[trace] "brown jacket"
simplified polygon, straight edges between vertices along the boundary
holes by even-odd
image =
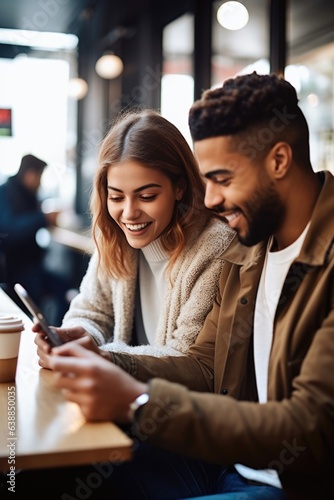
[[[115,354],[115,362],[141,380],[150,380],[150,399],[138,416],[138,427],[142,437],[159,446],[205,460],[228,465],[242,463],[254,468],[276,468],[290,499],[334,498],[334,241],[334,177],[326,171],[324,184],[313,213],[310,226],[299,256],[289,271],[275,316],[274,335],[269,365],[268,404],[258,404],[253,359],[253,319],[256,294],[264,258],[266,243],[249,248],[241,247],[236,238],[224,254],[225,262],[221,276],[219,293],[194,346],[190,348],[188,357],[173,358],[133,357]]]

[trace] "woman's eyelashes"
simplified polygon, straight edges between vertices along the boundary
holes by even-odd
[[[143,195],[139,198],[142,199],[144,201],[151,201],[156,199],[158,195],[159,194],[153,194],[151,195]]]
[[[147,202],[155,200],[157,198],[158,194],[146,195],[142,194],[144,195],[140,195],[138,199],[141,201]],[[125,197],[117,195],[111,195],[107,198],[111,201],[114,202],[120,202],[124,200],[125,198]]]

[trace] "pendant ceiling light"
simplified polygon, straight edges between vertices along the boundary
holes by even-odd
[[[112,79],[116,78],[121,75],[124,66],[122,61],[120,57],[112,53],[106,53],[100,57],[96,63],[95,68],[96,72],[101,78],[108,79]]]
[[[88,91],[88,87],[87,83],[84,79],[80,78],[72,78],[69,80],[68,91],[68,96],[74,99],[79,100],[83,99],[86,95]]]
[[[217,19],[220,25],[225,28],[229,30],[238,30],[244,27],[248,22],[249,18],[249,14],[247,8],[241,3],[237,1],[227,1],[220,6],[217,12]]]

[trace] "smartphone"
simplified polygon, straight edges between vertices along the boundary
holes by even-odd
[[[62,345],[63,343],[57,334],[49,325],[41,310],[37,306],[33,301],[26,290],[21,284],[18,283],[14,285],[14,289],[24,304],[30,312],[34,319],[38,321],[50,344],[53,347]]]

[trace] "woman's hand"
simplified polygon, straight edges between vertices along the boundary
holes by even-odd
[[[110,360],[110,354],[107,352],[100,349],[94,340],[84,328],[80,327],[63,328],[51,327],[58,335],[63,342],[64,343],[74,342],[81,345],[87,349],[96,353]],[[52,348],[46,339],[45,335],[41,329],[39,323],[35,323],[32,328],[32,331],[36,332],[35,340],[34,341],[37,346],[37,353],[39,357],[39,365],[44,368],[50,369],[49,361]]]
[[[76,342],[70,342],[53,349],[49,359],[49,366],[59,374],[55,379],[55,386],[62,390],[66,399],[79,405],[83,414],[87,420],[92,421],[111,420],[124,423],[129,422],[129,405],[140,395],[148,391],[147,385],[136,380],[120,368],[95,353],[84,348]]]

